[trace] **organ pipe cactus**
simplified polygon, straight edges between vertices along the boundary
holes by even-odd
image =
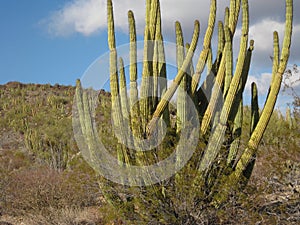
[[[286,110],[286,120],[288,124],[289,129],[292,129],[293,127],[293,121],[291,113],[291,109],[288,107]]]
[[[187,109],[186,105],[187,103],[186,99],[187,83],[187,76],[191,75],[185,74],[182,79],[181,84],[180,82],[180,87],[178,90],[177,111],[177,131],[179,132],[181,128],[182,125],[183,127],[187,119],[186,116]],[[176,52],[177,60],[177,68],[181,68],[182,65],[184,60],[185,54],[183,35],[180,23],[176,22],[176,48],[177,54]]]
[[[174,216],[184,212],[179,207],[171,208],[179,200],[174,198],[174,191],[179,190],[178,185],[185,184],[190,185],[191,207],[201,203],[200,199],[211,202],[215,207],[219,207],[227,200],[230,193],[241,189],[250,177],[258,148],[273,111],[280,88],[282,77],[287,65],[290,50],[293,14],[293,0],[286,0],[286,21],[284,38],[281,54],[279,54],[279,40],[277,32],[274,32],[274,56],[272,72],[273,76],[268,96],[261,114],[259,115],[256,84],[252,84],[252,107],[251,134],[246,149],[242,147],[240,143],[243,119],[243,94],[251,63],[252,52],[254,48],[254,40],[249,41],[249,13],[248,0],[231,0],[229,7],[225,9],[224,21],[218,21],[218,41],[216,46],[211,42],[216,21],[217,0],[211,0],[210,11],[207,28],[204,34],[203,46],[199,56],[194,71],[193,64],[193,59],[199,36],[200,26],[199,22],[195,21],[192,39],[185,49],[183,35],[180,23],[175,23],[176,44],[177,72],[172,83],[167,88],[165,53],[162,33],[160,4],[159,0],[146,0],[146,9],[144,39],[144,55],[142,73],[138,74],[135,19],[132,11],[128,11],[130,49],[129,82],[130,89],[127,96],[126,85],[126,76],[122,59],[117,62],[117,52],[115,36],[112,0],[107,0],[108,36],[108,42],[110,53],[110,86],[112,106],[112,121],[119,141],[116,145],[119,164],[129,167],[133,165],[143,166],[159,162],[164,151],[168,152],[170,149],[154,146],[148,152],[141,151],[145,146],[143,142],[156,135],[157,129],[162,127],[161,121],[165,122],[168,129],[166,139],[171,135],[175,139],[171,139],[174,145],[184,129],[197,121],[199,125],[199,139],[195,151],[187,165],[180,171],[175,171],[174,174],[181,173],[175,180],[171,177],[154,184],[150,182],[151,174],[143,176],[144,186],[139,188],[139,192],[131,198],[123,198],[115,192],[109,192],[106,196],[110,203],[117,199],[118,207],[123,204],[123,208],[136,203],[136,207],[128,207],[132,210],[144,220],[149,220],[151,211],[142,213],[142,206],[147,195],[145,190],[153,194],[151,202],[161,214],[155,216],[162,224],[174,220]],[[90,155],[86,160],[93,166],[93,157],[97,156],[96,139],[91,121],[93,117],[93,108],[86,92],[77,81],[76,104],[80,128]],[[235,66],[233,60],[233,42],[240,12],[241,12],[242,24],[238,57]],[[170,101],[177,90],[177,118],[175,122],[170,121],[169,106]],[[191,108],[189,104],[193,104],[198,112],[195,119],[195,115],[191,116]],[[206,66],[207,76],[203,84],[199,82]],[[140,76],[142,80],[141,89],[139,92],[137,80]],[[174,164],[181,164],[181,158],[177,158]],[[134,189],[125,188],[127,194]],[[177,185],[169,185],[175,181]],[[214,57],[213,49],[217,50]],[[132,151],[133,147],[138,151]]]

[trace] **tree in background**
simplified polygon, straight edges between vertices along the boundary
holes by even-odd
[[[282,90],[284,91],[291,92],[289,93],[293,98],[292,106],[294,107],[294,113],[298,115],[299,115],[300,105],[300,96],[295,89],[296,86],[299,85],[300,81],[300,76],[299,72],[298,65],[294,64],[291,69],[287,69],[283,80],[284,89]]]

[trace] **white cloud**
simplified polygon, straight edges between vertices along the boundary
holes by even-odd
[[[276,107],[282,111],[283,112],[285,111],[285,107],[293,101],[293,95],[296,94],[299,96],[300,90],[300,71],[296,72],[292,70],[292,76],[288,77],[288,79],[287,79],[286,75],[284,75],[283,80],[280,91],[277,101]],[[255,82],[257,86],[260,106],[262,108],[269,89],[272,77],[272,73],[263,73],[259,75],[249,75],[246,85],[245,90],[245,104],[250,104],[251,94],[251,86],[252,82]],[[284,83],[288,85],[290,87],[285,89],[284,87]],[[294,67],[290,64],[287,68],[291,69]]]
[[[250,95],[251,91],[251,85],[254,81],[255,82],[257,86],[259,96],[260,95],[266,95],[270,86],[271,81],[272,77],[272,74],[270,73],[262,73],[261,75],[257,76],[249,75],[248,78],[245,89],[245,94]]]
[[[267,94],[268,91],[271,83],[272,75],[271,73],[263,73],[259,75],[249,75],[248,78],[245,89],[248,95],[251,91],[251,86],[252,82],[255,82],[257,86],[258,92],[259,94],[263,95]],[[284,83],[290,87],[295,88],[300,88],[300,72],[298,71],[294,72],[292,68],[294,66],[289,65],[288,68],[292,70],[292,74],[290,76],[285,74],[284,73],[283,79]]]
[[[105,26],[106,22],[102,18],[105,13],[106,6],[103,1],[99,0],[77,0],[71,2],[67,4],[61,9],[52,13],[52,15],[47,19],[46,23],[48,27],[50,33],[56,36],[65,36],[70,35],[74,33],[80,33],[87,36],[94,33],[100,29]]]
[[[101,30],[106,28],[107,24],[106,15],[106,0],[72,0],[60,9],[52,13],[49,18],[48,18],[43,21],[47,25],[49,33],[55,36],[66,36],[71,35],[75,33],[79,33],[88,36],[95,34]],[[130,9],[137,9],[137,16],[139,17],[144,14],[144,5],[143,1],[137,0],[126,1],[116,0],[114,3],[114,11],[115,23],[117,27],[123,29],[127,28],[127,11]]]
[[[273,31],[278,30],[281,45],[284,31],[284,1],[280,0],[266,0],[264,1],[249,1],[250,11],[250,39],[255,39],[255,49],[253,53],[251,69],[251,74],[259,74],[263,71],[271,72],[272,64],[270,57],[273,53]],[[106,0],[71,0],[60,9],[52,13],[50,17],[46,19],[46,24],[51,34],[55,36],[66,36],[78,33],[87,36],[92,35],[100,31],[105,31],[107,26],[106,19]],[[163,20],[163,28],[166,40],[174,41],[174,24],[176,20],[181,21],[186,42],[190,40],[195,19],[199,19],[201,24],[201,35],[203,35],[207,25],[207,17],[209,12],[210,0],[201,1],[197,0],[161,0],[161,8]],[[115,27],[120,31],[126,33],[128,29],[127,12],[130,8],[134,12],[137,25],[137,30],[139,34],[143,34],[145,7],[145,0],[113,0],[114,9]],[[299,64],[300,56],[297,50],[300,45],[300,25],[296,17],[294,22],[292,44],[290,62]],[[229,5],[230,0],[218,1],[218,7],[217,20],[222,19],[224,12],[224,7]],[[235,52],[235,58],[239,47],[239,40],[240,28],[236,33],[234,46]],[[295,8],[300,5],[300,1],[295,1]],[[216,33],[214,39],[216,41]],[[197,51],[199,51],[200,45]],[[262,79],[261,77],[256,79]]]
[[[71,0],[61,8],[51,14],[52,15],[43,21],[50,33],[55,36],[66,36],[78,33],[87,36],[92,35],[102,30],[106,30],[106,0]],[[266,62],[273,51],[272,48],[273,44],[272,38],[274,29],[279,32],[280,40],[280,44],[282,41],[282,36],[284,32],[284,1],[280,0],[267,0],[265,1],[249,1],[250,11],[250,38],[255,39],[255,45],[254,58],[258,66],[266,66]],[[209,11],[210,0],[201,1],[197,0],[161,0],[161,8],[163,20],[163,28],[166,40],[170,40],[174,41],[174,24],[176,20],[181,21],[186,40],[189,41],[192,35],[193,23],[196,18],[201,22],[201,35],[203,35],[207,25],[207,19]],[[138,33],[143,34],[145,8],[145,0],[113,0],[115,24],[116,28],[126,33],[128,29],[127,17],[127,13],[130,9],[134,12],[136,20]],[[295,16],[293,46],[300,46],[300,24]],[[222,19],[224,14],[224,7],[229,5],[230,0],[218,1],[217,21]],[[299,55],[293,48],[291,55],[293,61],[300,59]],[[300,5],[300,1],[295,1],[295,8]],[[236,43],[234,48],[238,48],[238,43]]]
[[[279,39],[282,40],[282,36],[284,33],[285,28],[285,24],[281,22],[275,21],[270,19],[266,19],[262,21],[261,22],[249,27],[249,35],[250,39],[254,39],[255,41],[255,50],[260,51],[266,51],[272,50],[273,46],[273,33],[276,29],[279,35]]]
[[[249,38],[255,40],[253,55],[253,65],[260,69],[267,66],[267,67],[271,68],[272,63],[269,56],[273,56],[273,31],[277,31],[279,35],[279,40],[280,48],[282,45],[284,32],[285,30],[285,23],[283,22],[272,20],[267,18],[249,27]],[[291,49],[290,62],[295,63],[300,60],[300,56],[298,53],[297,47],[300,46],[300,24],[294,24],[293,28],[292,43]]]
[[[106,0],[72,0],[60,9],[52,13],[50,17],[45,20],[51,34],[58,36],[64,36],[79,33],[87,36],[95,33],[102,29],[106,28]],[[165,0],[161,0],[161,5],[163,20],[163,27],[167,32],[172,30],[172,35],[174,32],[174,24],[177,19],[182,22],[184,29],[186,27],[189,32],[193,27],[193,23],[195,19],[199,19],[202,23],[201,25],[205,28],[209,11],[210,1],[208,0],[199,2],[198,0],[187,0],[183,1]],[[145,7],[145,0],[114,0],[113,3],[114,8],[115,26],[127,31],[128,24],[127,21],[127,14],[128,10],[132,10],[134,12],[137,23],[138,33],[143,34]],[[222,2],[217,4],[222,10],[220,10],[220,16],[223,14],[223,9],[225,4],[223,0]],[[229,2],[229,0],[224,1]]]

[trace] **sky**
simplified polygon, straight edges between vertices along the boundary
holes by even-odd
[[[26,83],[42,83],[74,85],[77,78],[81,78],[89,66],[100,56],[107,55],[106,0],[29,0],[25,1],[15,0],[0,0],[0,7],[0,67],[1,71],[0,84],[4,84],[10,81],[18,81]],[[284,31],[285,7],[285,0],[250,0],[249,4],[250,12],[250,38],[255,40],[255,46],[248,84],[246,88],[246,95],[250,90],[250,85],[253,80],[257,83],[262,103],[263,97],[267,92],[271,76],[272,62],[270,58],[272,54],[272,34],[274,30],[278,30],[281,44]],[[195,19],[200,20],[202,37],[206,27],[210,0],[161,0],[161,7],[163,23],[164,40],[174,43],[175,38],[174,24],[176,20],[181,22],[186,42],[190,40]],[[141,40],[143,33],[145,0],[113,0],[116,31],[118,46],[128,43],[128,37],[127,10],[133,10],[137,24],[137,31]],[[294,21],[292,45],[289,67],[295,64],[300,64],[300,0],[294,0]],[[230,0],[219,0],[218,5],[217,20],[223,19],[224,7],[229,5]],[[284,96],[280,100],[282,105],[287,101]],[[300,85],[295,84],[295,90],[300,91]],[[292,79],[297,79],[300,74],[296,74]],[[201,50],[201,43],[199,43],[199,50]],[[237,52],[237,43],[234,47]]]

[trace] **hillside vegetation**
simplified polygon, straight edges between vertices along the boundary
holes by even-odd
[[[111,210],[103,198],[97,182],[99,178],[82,158],[74,140],[72,126],[72,104],[75,90],[73,86],[24,84],[12,82],[0,87],[0,215],[0,221],[4,221],[14,224],[18,224],[22,221],[26,224],[122,224],[122,218]],[[278,112],[274,112],[271,121],[260,146],[253,174],[246,189],[237,197],[232,197],[228,203],[220,209],[206,208],[198,213],[204,224],[297,224],[300,220],[300,136],[299,117],[295,116],[289,120]],[[111,105],[109,92],[100,91],[97,113],[98,128],[101,134],[110,134],[110,109]],[[244,106],[244,126],[249,128],[250,118],[250,107]],[[103,141],[106,146],[113,146],[114,139],[109,136]],[[242,143],[247,143],[249,132],[243,132],[242,137]]]

